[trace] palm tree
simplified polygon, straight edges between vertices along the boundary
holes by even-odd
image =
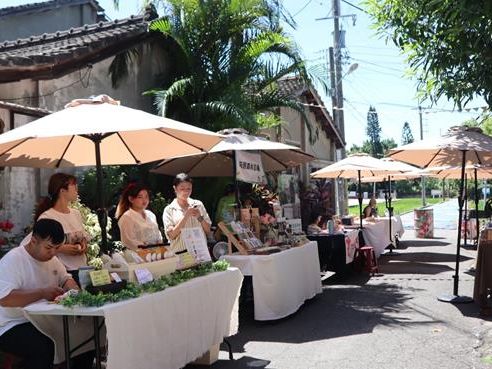
[[[267,0],[167,0],[165,8],[165,17],[154,21],[150,27],[151,31],[160,32],[171,56],[171,73],[160,81],[158,87],[146,92],[154,97],[155,105],[160,114],[212,130],[240,127],[254,133],[264,121],[272,122],[271,117],[277,115],[279,107],[289,107],[299,112],[308,123],[304,107],[293,96],[285,95],[279,90],[276,82],[285,75],[296,74],[309,82],[308,74],[296,46],[279,25],[281,20],[295,26],[289,15],[277,1]]]

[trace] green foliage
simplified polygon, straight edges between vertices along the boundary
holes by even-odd
[[[173,57],[171,73],[161,80],[159,86],[146,93],[154,96],[155,104],[161,114],[214,131],[226,128],[241,127],[254,134],[264,121],[257,121],[261,112],[275,113],[277,107],[289,107],[299,112],[308,123],[304,108],[294,96],[286,95],[279,89],[276,82],[283,76],[295,74],[305,81],[309,81],[308,74],[294,41],[281,29],[279,20],[288,18],[282,6],[277,1],[250,0],[246,1],[226,0],[207,1],[189,0],[170,0],[165,8],[165,17],[153,22],[150,27],[151,31],[162,33]]]
[[[371,156],[378,158],[382,158],[384,156],[384,152],[383,147],[381,143],[381,128],[379,124],[378,116],[376,110],[373,106],[370,106],[367,116],[367,126],[366,131],[368,138],[369,136],[370,152]]]
[[[422,207],[422,202],[421,198],[416,197],[414,198],[400,198],[395,201],[392,201],[392,206],[394,209],[394,214],[404,214],[412,211],[415,209]],[[378,212],[379,216],[383,216],[385,214],[386,208],[384,201],[377,204]],[[349,206],[349,215],[359,216],[359,205]],[[438,198],[433,199],[428,197],[426,200],[428,205],[436,204],[442,201],[442,199]],[[363,206],[367,204],[369,200],[365,200]]]
[[[101,234],[101,229],[97,215],[79,201],[77,201],[70,206],[80,211],[82,217],[82,221],[85,231],[89,234],[90,238],[86,252],[88,265],[92,266],[96,269],[102,269],[103,263],[99,256],[100,256],[100,247],[102,239]],[[109,244],[111,241],[110,235],[111,223],[111,219],[108,217],[107,231]]]
[[[491,56],[492,12],[492,3],[488,0],[433,0],[365,0],[364,3],[367,10],[372,16],[379,34],[390,40],[407,55],[411,73],[418,81],[418,87],[422,99],[430,98],[433,102],[444,96],[456,103],[460,109],[476,96],[482,96],[490,107],[492,100],[492,65],[490,61]]]
[[[68,297],[60,302],[65,307],[83,306],[90,307],[97,307],[106,304],[125,300],[138,297],[145,293],[153,293],[165,290],[168,287],[172,287],[197,277],[203,276],[215,272],[225,271],[229,266],[228,262],[224,260],[220,260],[213,263],[204,263],[190,269],[175,272],[169,275],[161,277],[151,282],[141,285],[129,283],[125,288],[117,293],[109,293],[105,294],[101,293],[93,295],[86,291],[80,291],[77,295]]]
[[[414,142],[414,138],[409,124],[408,122],[405,122],[402,129],[402,140],[401,138],[402,145],[405,145]]]
[[[369,140],[365,140],[361,146],[354,144],[352,146],[348,151],[347,153],[349,154],[353,154],[361,152],[369,154],[372,156],[372,148],[371,144]],[[387,155],[390,149],[397,147],[397,145],[394,139],[390,138],[388,139],[382,139],[380,142],[381,145],[383,150],[383,156]]]

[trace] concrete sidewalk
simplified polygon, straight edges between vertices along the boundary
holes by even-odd
[[[381,274],[373,277],[363,274],[354,274],[343,279],[330,278],[324,282],[323,293],[302,306],[298,312],[287,318],[272,322],[254,322],[251,310],[242,308],[239,333],[230,339],[235,353],[235,361],[229,361],[225,351],[221,351],[219,361],[210,368],[332,369],[426,369],[437,368],[441,369],[492,368],[492,324],[490,318],[480,319],[478,306],[474,304],[454,305],[437,301],[439,295],[452,293],[456,255],[456,230],[436,229],[435,239],[413,239],[413,232],[406,232],[400,243],[399,255],[381,257],[379,261]],[[460,261],[459,294],[472,296],[474,277],[468,270],[475,265],[476,251],[462,249]],[[434,215],[440,217],[439,206]]]

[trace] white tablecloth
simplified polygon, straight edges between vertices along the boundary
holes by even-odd
[[[302,304],[307,300],[322,292],[317,242],[310,242],[305,245],[269,255],[227,255],[223,257],[233,266],[238,267],[244,275],[251,275],[253,283],[254,307],[256,320],[273,320],[283,318],[297,311]]]
[[[389,217],[380,217],[374,222],[363,222],[363,234],[366,245],[373,246],[377,258],[379,257],[390,243],[389,232]],[[391,218],[392,223],[392,239],[394,245],[395,243],[395,235],[401,236],[404,232],[403,224],[399,215],[396,215]]]
[[[64,357],[61,315],[75,316],[69,321],[80,319],[75,317],[79,315],[90,316],[104,316],[107,331],[108,347],[107,369],[149,369],[180,368],[199,357],[212,346],[221,342],[223,338],[237,333],[238,325],[238,298],[243,277],[238,269],[233,268],[223,272],[213,273],[187,282],[160,292],[145,295],[138,298],[103,306],[99,308],[78,308],[70,309],[44,302],[36,303],[25,308],[26,316],[42,331],[47,333],[56,343],[56,355],[59,363]],[[92,329],[92,318],[89,324],[76,324],[81,329]],[[72,335],[77,336],[78,330],[71,329],[71,346],[75,346],[72,342]]]

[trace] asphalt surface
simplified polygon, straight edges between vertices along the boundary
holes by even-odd
[[[240,315],[240,332],[230,339],[234,353],[234,361],[228,360],[226,347],[222,344],[219,361],[210,367],[214,369],[229,368],[323,369],[336,368],[392,369],[401,368],[423,369],[436,368],[446,369],[481,368],[492,368],[492,319],[480,317],[478,307],[475,303],[455,305],[438,301],[437,296],[452,294],[456,255],[456,230],[437,228],[433,239],[415,239],[413,231],[407,230],[400,243],[399,255],[383,256],[379,259],[380,274],[372,277],[355,273],[342,277],[335,275],[324,280],[322,294],[307,302],[293,315],[281,320],[267,323],[254,321],[251,303],[242,304]],[[476,250],[461,249],[459,281],[459,295],[472,296],[474,279],[472,269],[475,264]],[[441,212],[437,206],[434,214],[446,224],[446,219],[458,216],[450,210],[451,204],[443,205]],[[190,365],[186,369],[196,368]]]

